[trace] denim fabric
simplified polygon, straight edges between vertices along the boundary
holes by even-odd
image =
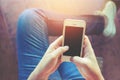
[[[39,63],[43,56],[49,45],[48,38],[48,27],[46,23],[47,23],[45,19],[46,16],[41,12],[43,11],[36,12],[36,10],[32,9],[31,9],[23,12],[20,16],[18,21],[17,34],[17,42],[18,58],[18,62],[19,76],[19,80],[26,80],[30,74],[34,69],[38,63]],[[63,62],[59,67],[54,73],[50,75],[49,80],[84,80],[84,79],[79,72],[74,64],[70,62]]]

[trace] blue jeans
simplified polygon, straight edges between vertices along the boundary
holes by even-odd
[[[31,9],[24,11],[20,16],[18,21],[17,34],[17,42],[18,58],[18,62],[19,80],[26,80],[30,74],[34,69],[38,63],[39,63],[47,49],[49,45],[48,36],[51,35],[61,35],[62,31],[62,26],[61,28],[64,19],[66,18],[70,18],[67,16],[68,17],[61,16],[63,17],[53,15],[50,13],[46,11],[44,11],[40,9]],[[77,69],[75,65],[71,62],[63,62],[59,67],[54,73],[50,75],[49,80],[85,80],[81,75],[79,71]],[[100,32],[96,32],[96,34],[101,33],[103,29],[102,28],[102,27],[97,31],[102,30]],[[92,33],[91,29],[87,31],[91,33],[87,33],[90,34]],[[58,29],[54,29],[57,25]],[[86,16],[87,18],[91,17],[92,18],[91,16]],[[92,34],[95,34],[94,30]],[[76,17],[70,17],[73,18],[78,18]],[[102,21],[104,22],[104,19],[100,21]],[[99,26],[104,26],[104,24]],[[87,20],[86,17],[85,19]],[[50,16],[51,15],[53,16]],[[84,16],[83,17],[84,19]],[[94,19],[94,16],[93,17]],[[88,22],[89,24],[89,21]],[[94,25],[95,27],[95,24]]]

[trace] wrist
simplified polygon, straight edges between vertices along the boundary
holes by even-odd
[[[44,73],[40,74],[39,74],[36,80],[48,80],[49,75],[47,74],[42,74]]]
[[[94,80],[104,80],[104,78],[101,72],[98,72],[97,76],[96,74],[96,79]]]
[[[99,75],[98,80],[105,80],[102,74],[100,74],[100,77]]]
[[[85,80],[105,80],[101,72],[98,71],[94,73],[91,73],[84,75]]]
[[[104,76],[98,76],[96,77],[85,77],[84,76],[85,80],[106,80],[102,77]]]

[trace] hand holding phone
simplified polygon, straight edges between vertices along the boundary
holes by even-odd
[[[69,46],[69,50],[62,55],[66,56],[82,56],[82,49],[83,43],[85,32],[86,22],[83,20],[68,19],[65,19],[64,21],[63,36],[64,36],[63,43],[62,45],[65,46]]]

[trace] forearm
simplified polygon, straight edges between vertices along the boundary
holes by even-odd
[[[84,75],[85,79],[88,80],[105,80],[101,72],[102,71],[98,71],[94,73],[91,73]]]
[[[29,80],[48,80],[49,74],[46,73],[46,71],[44,71],[44,65],[42,65],[41,61],[36,67],[32,73],[30,75],[28,79]]]
[[[43,73],[38,73],[34,71],[33,71],[28,78],[28,80],[48,80],[48,75],[42,74]]]
[[[101,72],[99,73],[98,73],[95,80],[105,80]]]

